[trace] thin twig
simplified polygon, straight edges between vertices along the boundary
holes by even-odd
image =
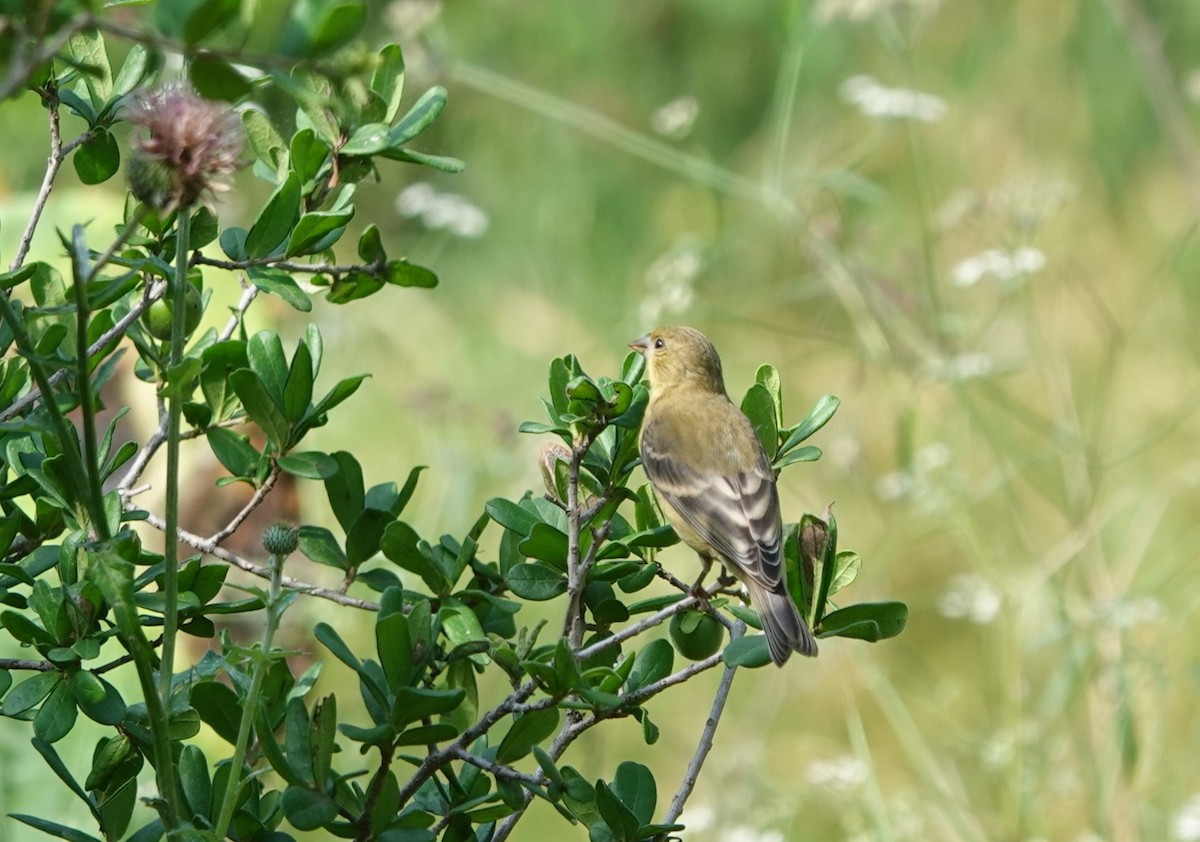
[[[726,665],[699,742],[678,789],[664,818],[664,823],[673,824],[679,817],[696,784],[702,767],[712,747],[716,730],[725,707],[737,668],[733,665]],[[741,638],[745,632],[745,624],[738,620],[731,637],[731,641]]]
[[[275,484],[281,472],[277,465],[273,465],[264,481],[244,507],[234,517],[230,522],[207,539],[215,545],[220,543],[235,532],[249,516],[263,501]]]
[[[521,782],[527,786],[543,786],[542,780],[536,776],[522,773],[507,765],[499,764],[473,754],[464,748],[453,747],[452,755],[456,758],[496,776]]]
[[[717,653],[703,660],[692,663],[680,670],[658,681],[622,696],[620,704],[587,715],[564,726],[551,745],[548,753],[552,759],[558,760],[575,740],[586,731],[603,721],[616,717],[629,715],[632,708],[639,706],[654,696],[722,663],[722,653]],[[532,801],[534,794],[526,789],[521,807],[504,819],[497,828],[490,842],[502,842],[507,839]],[[549,780],[543,775],[538,777],[539,785],[545,785]]]
[[[277,257],[266,257],[241,260],[231,260],[209,257],[197,252],[192,258],[192,265],[206,265],[231,271],[244,270],[259,266],[269,267],[292,273],[342,275],[354,272],[363,272],[373,274],[383,270],[387,264],[381,262],[362,264],[351,264],[307,263],[284,260]]]
[[[36,196],[32,210],[13,259],[10,263],[9,270],[13,271],[23,265],[58,172],[64,160],[57,92],[56,88],[50,87],[43,94],[49,117],[50,153],[42,183]]]
[[[219,341],[224,341],[230,339],[241,323],[248,308],[260,292],[257,286],[249,282],[242,276],[239,281],[243,288],[243,295],[234,309],[229,321],[218,337]]]
[[[270,579],[270,574],[267,569],[215,544],[208,539],[180,528],[177,533],[180,542],[209,555],[232,564],[244,571],[264,579]],[[326,599],[339,604],[370,611],[379,611],[378,603],[345,595],[335,590],[322,587],[286,576],[281,581],[285,587],[312,596]],[[145,522],[157,530],[165,531],[165,522],[154,514],[147,514]]]
[[[443,749],[430,753],[400,790],[396,808],[402,808],[422,785],[443,766],[455,758],[455,752],[463,750],[488,731],[503,718],[513,712],[514,708],[527,700],[537,690],[533,681],[527,681],[496,706],[483,715],[475,724],[469,728],[453,743]]]

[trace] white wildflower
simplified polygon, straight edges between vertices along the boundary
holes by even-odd
[[[766,830],[744,826],[739,826],[731,829],[721,836],[727,842],[784,842],[783,833],[777,830]]]
[[[645,278],[647,293],[640,306],[639,316],[641,324],[659,324],[665,316],[677,314],[687,309],[694,299],[694,282],[703,267],[703,256],[699,246],[690,244],[673,248],[655,260],[646,270]]]
[[[1200,793],[1196,793],[1188,801],[1175,815],[1172,822],[1172,837],[1179,842],[1197,842],[1200,838]]]
[[[865,115],[869,117],[888,119],[910,118],[924,122],[936,122],[944,116],[947,110],[945,101],[934,95],[908,89],[886,87],[869,76],[859,75],[848,79],[841,85],[840,92],[843,99],[854,105]]]
[[[1003,283],[1009,283],[1042,270],[1046,264],[1046,256],[1039,248],[1025,246],[1012,250],[990,249],[959,262],[952,271],[954,285],[961,287],[972,286],[990,275]]]
[[[866,782],[869,776],[869,771],[865,763],[856,757],[846,755],[836,758],[811,762],[806,771],[806,779],[809,784],[824,787],[839,793],[848,793],[857,789]]]
[[[854,23],[864,22],[902,7],[910,7],[914,12],[930,15],[936,12],[940,0],[820,0],[815,9],[816,19],[822,22],[844,19]]]
[[[445,230],[452,234],[466,238],[478,238],[488,230],[489,218],[484,211],[459,194],[438,192],[430,183],[418,182],[407,187],[396,197],[395,206],[398,213],[405,218],[417,218],[428,228],[435,230]]]
[[[687,136],[691,131],[699,114],[699,101],[693,96],[688,95],[680,97],[669,102],[654,111],[650,119],[651,129],[658,135],[675,140],[680,140]]]
[[[952,579],[946,591],[939,601],[939,610],[942,615],[951,619],[964,619],[977,624],[988,624],[998,616],[1001,606],[1001,595],[982,577],[975,574],[959,574]]]

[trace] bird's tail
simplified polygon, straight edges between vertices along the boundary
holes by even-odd
[[[776,665],[782,666],[794,651],[810,657],[817,655],[818,649],[817,644],[805,621],[800,615],[794,602],[786,591],[780,593],[766,589],[755,583],[749,582],[749,587],[753,604],[760,618],[772,659]]]

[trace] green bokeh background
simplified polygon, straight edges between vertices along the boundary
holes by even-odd
[[[438,271],[438,290],[385,290],[366,303],[314,309],[328,344],[326,377],[370,371],[374,376],[313,443],[358,453],[370,483],[403,478],[414,464],[429,465],[407,516],[422,534],[465,533],[490,496],[516,497],[537,484],[536,439],[515,433],[519,420],[538,418],[549,358],[573,351],[593,375],[617,373],[628,342],[661,322],[695,324],[722,350],[730,392],[740,398],[761,362],[781,370],[788,423],[798,421],[822,393],[838,394],[843,408],[816,440],[826,458],[787,470],[781,485],[788,520],[835,500],[843,541],[865,559],[853,600],[902,598],[913,612],[906,633],[879,646],[830,639],[818,660],[740,676],[688,814],[697,829],[684,838],[730,840],[1200,840],[1198,685],[1196,550],[1198,535],[1197,221],[1200,216],[1200,8],[1181,0],[1031,0],[955,3],[920,0],[562,3],[403,0],[377,8],[377,22],[405,45],[411,101],[429,83],[448,87],[449,107],[418,147],[468,162],[460,176],[395,165],[362,190],[358,222],[378,221],[390,248]],[[630,755],[654,769],[665,806],[704,725],[715,675],[651,705],[664,737],[646,748],[633,721],[597,730],[566,758],[590,776],[607,776]],[[41,108],[27,100],[2,106],[8,142],[0,173],[3,254],[10,255],[44,162]],[[397,213],[395,197],[418,181],[463,197],[489,219],[483,236],[464,237]],[[119,213],[121,189],[75,191],[66,173],[38,242],[41,256],[55,255],[54,229],[88,217],[103,232]],[[0,721],[0,809],[30,811],[58,794],[31,801],[27,728]],[[933,121],[869,117],[845,96],[845,80],[868,75],[904,107],[906,90],[939,97],[945,113]],[[1045,266],[1018,277],[955,284],[962,262],[991,250],[1038,249]],[[250,219],[267,191],[247,173],[221,209],[223,219]],[[547,809],[536,809],[514,838],[586,839]],[[656,110],[693,96],[695,120],[675,137],[655,133]],[[299,336],[306,319],[273,300],[258,310],[259,323]],[[663,556],[685,578],[695,561],[679,548]],[[302,486],[301,500],[318,519],[322,491]],[[308,625],[328,607],[298,607],[290,619]],[[220,303],[234,302],[237,290],[210,279]],[[664,277],[676,290],[675,307],[661,303]],[[10,822],[0,837],[26,839]]]

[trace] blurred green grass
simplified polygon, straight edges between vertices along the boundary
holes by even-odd
[[[740,676],[690,810],[698,839],[827,840],[1199,840],[1196,705],[1199,647],[1188,625],[1200,599],[1195,583],[1200,471],[1197,418],[1197,97],[1200,13],[1193,3],[1129,0],[952,4],[918,0],[718,3],[530,4],[460,0],[442,5],[399,0],[380,11],[389,27],[426,15],[424,29],[404,32],[412,92],[437,81],[450,89],[450,106],[424,143],[469,163],[459,177],[395,167],[369,193],[360,219],[379,218],[392,247],[437,270],[443,282],[435,292],[384,291],[367,306],[316,308],[329,348],[327,378],[368,370],[375,376],[313,444],[369,452],[368,483],[403,478],[413,464],[429,464],[409,513],[422,534],[463,533],[492,495],[515,497],[536,484],[536,440],[514,433],[519,420],[537,417],[550,357],[574,351],[592,373],[616,372],[630,341],[661,321],[696,324],[722,349],[731,393],[740,396],[763,361],[779,367],[792,422],[823,392],[840,395],[843,409],[818,439],[826,458],[783,475],[787,518],[835,501],[844,543],[865,558],[853,599],[901,598],[913,609],[908,631],[881,646],[827,641],[819,661]],[[589,737],[566,758],[591,776],[606,775],[631,753],[655,770],[664,804],[674,790],[708,710],[714,676],[650,708],[664,738],[646,749],[633,722]],[[463,237],[396,213],[394,199],[417,181],[463,197],[489,218],[482,237]],[[946,105],[933,122],[868,117],[842,95],[844,81],[868,75],[884,88],[932,93]],[[963,262],[992,250],[1038,249],[1045,266],[1006,281],[990,275],[962,287]],[[9,208],[37,185],[40,153],[26,140],[3,167]],[[695,121],[670,138],[653,130],[656,110],[694,96]],[[535,810],[516,838],[567,838],[553,811]],[[304,320],[271,306],[263,319],[296,334]],[[7,810],[20,803],[18,775],[3,774]],[[9,726],[1,750],[11,759],[27,752]],[[681,550],[665,557],[690,573],[693,560]],[[17,227],[4,214],[5,253]]]

